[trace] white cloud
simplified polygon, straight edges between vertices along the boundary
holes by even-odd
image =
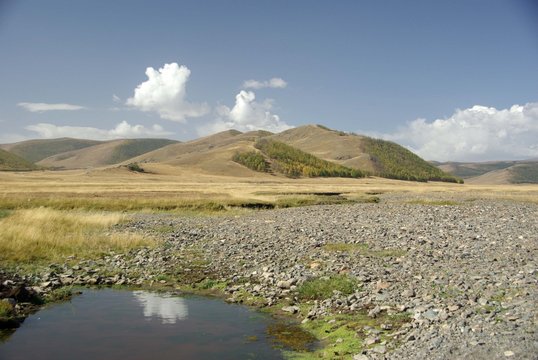
[[[162,324],[174,324],[178,321],[186,320],[189,315],[188,307],[185,299],[179,297],[175,297],[141,291],[134,291],[133,295],[135,299],[143,308],[144,317],[151,319],[152,318],[156,318],[162,322]]]
[[[255,102],[255,92],[241,90],[236,96],[236,102],[232,109],[226,106],[221,106],[217,107],[218,118],[214,122],[198,128],[199,135],[205,135],[231,129],[242,131],[265,130],[273,132],[280,132],[293,127],[280,120],[279,116],[271,113],[273,100],[267,99],[261,103]]]
[[[246,80],[243,84],[243,88],[261,89],[262,88],[284,88],[287,86],[287,82],[281,78],[272,78],[269,80],[264,81],[252,80]]]
[[[380,135],[386,139],[396,141],[406,146],[423,158],[430,160],[447,161],[480,161],[521,159],[538,157],[538,103],[528,103],[524,105],[514,105],[508,109],[499,109],[476,105],[470,108],[462,110],[457,109],[453,115],[445,119],[437,119],[431,122],[424,119],[419,119],[412,121],[395,133]]]
[[[110,130],[91,127],[67,126],[59,126],[48,123],[42,123],[26,126],[24,129],[38,133],[41,138],[51,138],[70,137],[99,140],[106,140],[122,138],[158,137],[172,135],[173,133],[164,130],[161,126],[156,124],[149,128],[142,125],[131,125],[125,121],[123,121]]]
[[[57,111],[70,111],[83,110],[88,108],[83,106],[70,104],[60,103],[53,104],[45,103],[39,103],[21,102],[16,105],[23,108],[28,111],[33,112]]]
[[[186,118],[193,117],[199,117],[208,113],[210,109],[207,104],[196,104],[186,101],[186,87],[190,74],[190,70],[184,65],[179,66],[176,62],[170,64],[166,64],[158,70],[148,67],[145,72],[148,78],[148,80],[138,85],[134,92],[134,96],[128,99],[126,104],[134,107],[142,111],[151,112],[157,112],[161,118],[174,121],[185,122]]]

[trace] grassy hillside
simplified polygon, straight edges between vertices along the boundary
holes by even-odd
[[[438,168],[453,175],[464,179],[479,176],[487,173],[492,171],[505,169],[516,164],[516,161],[500,161],[496,162],[470,163],[446,162],[448,163],[434,163]]]
[[[277,141],[262,138],[256,142],[255,146],[260,152],[253,151],[242,153],[237,153],[233,160],[253,170],[265,172],[270,171],[283,174],[289,177],[295,178],[300,177],[349,177],[356,178],[365,176],[365,174],[357,169],[353,169],[321,159],[293,147]]]
[[[538,162],[530,162],[528,163],[523,163],[517,164],[513,166],[508,169],[511,174],[511,183],[517,184],[524,183],[538,184]]]
[[[476,163],[458,163],[454,162],[440,163],[435,163],[439,168],[454,175],[465,178],[467,182],[475,184],[521,184],[523,183],[534,184],[538,183],[538,161],[525,160],[523,161],[503,161]]]
[[[362,144],[362,148],[364,152],[369,154],[376,167],[376,172],[379,176],[389,178],[402,180],[423,181],[461,182],[463,181],[452,175],[448,174],[424,160],[412,152],[397,144],[389,141],[364,137]]]
[[[60,138],[58,139],[52,139],[32,140],[11,144],[2,145],[2,148],[27,160],[31,162],[37,162],[51,156],[69,151],[76,150],[96,145],[102,143],[99,141],[78,139],[66,138]]]
[[[131,139],[125,141],[117,146],[113,151],[108,160],[108,164],[114,164],[122,162],[135,157],[177,142],[177,141],[165,139]]]
[[[403,147],[395,143],[330,129],[320,125],[308,125],[285,131],[270,137],[275,140],[282,142],[323,159],[351,168],[378,176],[395,179],[419,181],[437,181],[460,182],[461,180],[435,167]]]
[[[62,153],[51,156],[40,161],[38,164],[42,166],[57,169],[72,169],[98,167],[116,164],[123,162],[132,158],[148,152],[177,142],[172,140],[160,139],[122,139],[104,142],[100,142],[96,145]]]
[[[16,155],[2,149],[0,149],[0,171],[18,171],[33,170],[37,168],[37,166],[26,160]]]

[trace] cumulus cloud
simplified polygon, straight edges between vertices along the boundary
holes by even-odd
[[[99,140],[106,140],[122,138],[158,137],[172,135],[173,133],[164,130],[161,126],[156,124],[149,128],[142,125],[131,125],[125,121],[120,122],[115,128],[109,130],[90,127],[68,126],[59,126],[48,123],[42,123],[26,126],[24,129],[35,132],[42,138],[51,138],[70,137]]]
[[[199,104],[191,103],[186,100],[186,86],[191,72],[186,66],[175,63],[166,64],[161,68],[157,70],[151,67],[147,68],[145,73],[148,78],[148,80],[138,85],[134,92],[134,96],[127,99],[126,104],[146,112],[157,112],[161,118],[174,121],[185,122],[186,118],[193,117],[199,117],[208,113],[210,109],[207,104]]]
[[[235,104],[231,109],[223,105],[216,108],[218,117],[215,121],[199,128],[198,131],[200,135],[205,135],[231,129],[242,131],[265,130],[273,132],[279,132],[293,127],[280,120],[279,116],[272,113],[273,104],[273,100],[267,99],[260,103],[255,101],[256,97],[254,92],[241,90],[236,96]]]
[[[252,80],[246,80],[243,84],[243,88],[247,89],[252,88],[250,89],[272,88],[284,88],[287,86],[287,82],[281,78],[272,78],[269,80],[264,81]]]
[[[380,137],[395,141],[406,146],[425,159],[443,161],[480,161],[521,159],[538,157],[538,103],[528,103],[524,105],[514,105],[506,109],[499,109],[477,105],[463,110],[456,110],[452,116],[444,119],[437,119],[431,122],[424,119],[419,119],[409,122],[406,126],[391,134],[385,134]]]
[[[63,103],[57,103],[53,104],[47,103],[39,103],[21,102],[16,105],[23,108],[28,111],[33,112],[59,111],[70,111],[83,110],[88,108],[83,106]]]

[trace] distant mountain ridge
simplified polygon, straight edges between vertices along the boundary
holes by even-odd
[[[95,145],[85,147],[75,150],[58,153],[43,159],[36,163],[39,165],[45,167],[57,169],[71,169],[97,167],[117,164],[134,157],[168,145],[177,143],[177,141],[165,139],[122,139],[96,143]]]
[[[538,184],[538,160],[522,160],[518,161],[496,161],[472,163],[452,162],[441,163],[437,162],[432,163],[444,171],[465,179],[466,182],[477,184]]]
[[[56,139],[40,139],[24,141],[16,143],[0,145],[1,148],[29,161],[34,163],[44,159],[50,156],[69,151],[81,149],[102,143],[101,141],[79,139],[67,138],[60,138]]]
[[[211,175],[243,177],[268,176],[264,166],[274,175],[296,177],[329,176],[353,177],[376,176],[403,180],[461,182],[459,178],[449,174],[422,159],[414,153],[395,143],[330,129],[320,125],[305,125],[275,134],[265,131],[254,131],[243,133],[236,130],[230,130],[186,142],[161,139],[142,139],[99,141],[72,139],[36,140],[14,144],[4,145],[14,149],[25,149],[27,156],[37,159],[37,154],[53,154],[38,161],[36,165],[51,169],[74,169],[126,165],[137,162],[142,166],[156,164],[183,171],[193,171]],[[240,154],[250,154],[245,157]],[[63,151],[66,147],[71,150]]]

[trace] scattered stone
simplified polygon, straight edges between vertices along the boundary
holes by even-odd
[[[299,307],[295,306],[287,306],[282,308],[282,311],[288,312],[292,314],[298,313],[300,309]]]

